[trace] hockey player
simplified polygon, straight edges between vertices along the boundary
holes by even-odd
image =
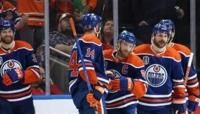
[[[199,103],[198,100],[200,97],[199,84],[197,76],[196,70],[192,64],[189,75],[188,77],[190,77],[184,81],[187,81],[187,87],[186,85],[188,96],[187,108],[189,113],[190,113],[194,112],[197,108]],[[170,40],[168,45],[169,47],[173,47],[175,49],[180,53],[182,61],[181,59],[181,61],[184,72],[186,72],[187,64],[189,60],[189,58],[191,51],[189,48],[181,44],[175,43],[173,41],[175,34],[175,26],[173,22],[171,20],[167,19],[164,19],[160,21],[160,23],[165,25],[168,26],[170,35]]]
[[[105,74],[104,65],[104,61],[102,49],[102,45],[101,41],[97,38],[97,36],[100,31],[101,17],[98,16],[92,13],[88,13],[90,14],[85,14],[82,18],[82,25],[85,32],[81,38],[76,41],[79,43],[74,45],[73,50],[72,48],[71,56],[69,64],[71,73],[69,78],[70,82],[70,86],[69,88],[75,105],[78,109],[80,114],[96,114],[96,112],[99,114],[106,114],[106,112],[104,108],[105,106],[104,94],[108,84],[108,79],[106,75]],[[89,91],[87,85],[87,79],[85,74],[84,76],[84,70],[82,62],[85,64],[85,68],[88,75],[89,80],[89,84],[90,84],[93,90],[92,92]],[[83,61],[81,59],[80,52],[82,52],[83,60]],[[80,49],[76,46],[78,45],[82,48]]]
[[[136,39],[133,33],[127,32],[129,31],[123,30],[119,36],[118,42],[118,46],[117,50],[112,50],[114,49],[104,51],[104,56],[106,63],[106,65],[107,73],[110,78],[109,88],[110,90],[106,98],[106,102],[107,110],[108,114],[137,114],[136,108],[137,104],[138,104],[137,99],[141,97],[146,93],[147,89],[147,84],[144,80],[143,73],[144,75],[144,64],[142,60],[132,52],[134,48],[136,43]]]
[[[1,74],[0,81],[0,113],[3,114],[35,114],[30,84],[35,83],[41,80],[39,73],[39,67],[31,46],[27,43],[23,41],[15,40],[14,39],[15,28],[13,23],[11,21],[5,20],[1,20],[0,27],[0,35],[1,39],[0,46],[0,71],[1,69],[0,76]]]
[[[135,48],[134,52],[138,54],[143,60],[145,64],[146,70],[145,74],[145,78],[149,85],[148,91],[147,91],[146,95],[139,100],[138,110],[138,114],[172,114],[172,110],[179,111],[179,113],[185,113],[186,107],[185,93],[185,89],[183,77],[183,72],[181,64],[181,58],[179,54],[175,49],[167,47],[169,39],[169,31],[167,26],[159,24],[156,24],[154,27],[151,40],[151,44],[143,44]],[[172,91],[174,91],[174,93],[172,96]]]

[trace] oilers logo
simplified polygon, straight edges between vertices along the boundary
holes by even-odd
[[[11,69],[16,69],[17,68],[22,69],[22,67],[19,61],[12,59],[6,61],[2,64],[1,69],[1,75],[2,77],[4,73],[7,73],[5,72]]]
[[[151,85],[153,87],[160,87],[166,83],[168,74],[167,73],[166,69],[162,66],[158,64],[155,64],[151,65],[146,69],[145,78],[149,85]]]

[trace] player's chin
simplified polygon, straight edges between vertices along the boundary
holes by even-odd
[[[1,43],[2,42],[6,44],[8,44],[12,43],[13,39],[11,38],[7,38],[5,39],[1,39]]]
[[[164,48],[167,44],[165,43],[161,43],[157,46],[160,48]]]

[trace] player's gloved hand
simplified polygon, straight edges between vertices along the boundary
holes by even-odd
[[[113,79],[111,80],[115,79],[119,79],[121,76],[121,74],[117,71],[113,69],[109,70],[108,70],[105,72],[106,74],[109,78],[109,79]]]
[[[24,77],[24,73],[21,69],[17,68],[18,69],[11,69],[7,71],[6,72],[3,76],[2,79],[4,85],[8,86],[12,85],[12,84],[17,82],[23,78]]]
[[[186,114],[186,112],[181,112],[177,110],[173,113],[176,114]]]
[[[104,89],[102,87],[98,86],[96,86],[94,90],[92,91],[94,92],[91,92],[86,95],[86,99],[90,106],[91,107],[95,108],[96,110],[98,108],[100,104],[100,100],[102,97],[104,93]]]
[[[133,84],[131,92],[135,95],[137,99],[138,99],[144,96],[147,91],[147,84],[146,84],[143,82],[139,80],[133,80]]]
[[[110,90],[115,91],[127,91],[132,89],[133,83],[132,85],[132,80],[129,78],[123,76],[121,77],[119,78],[121,79],[115,79],[110,81],[109,86]]]
[[[175,113],[176,114],[185,114],[186,112],[186,106],[187,108],[186,103],[183,104],[173,104],[173,109]]]
[[[189,112],[193,112],[197,109],[198,105],[198,102],[193,102],[195,101],[188,100],[188,102],[187,107]]]

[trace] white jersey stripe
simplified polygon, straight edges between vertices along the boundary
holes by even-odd
[[[20,101],[28,99],[32,97],[32,94],[29,95],[24,97],[13,99],[7,99],[8,101],[13,102]]]
[[[30,85],[26,87],[21,89],[8,91],[0,91],[0,94],[13,94],[16,93],[14,94],[19,93],[25,91],[29,89],[30,89],[31,86]]]
[[[154,104],[156,103],[147,103],[139,101],[139,103],[140,105],[153,107],[162,106],[171,105],[172,103],[173,102],[160,103]]]
[[[123,96],[112,100],[106,101],[106,103],[113,103],[124,99],[129,97],[133,96],[133,94],[130,94]]]

